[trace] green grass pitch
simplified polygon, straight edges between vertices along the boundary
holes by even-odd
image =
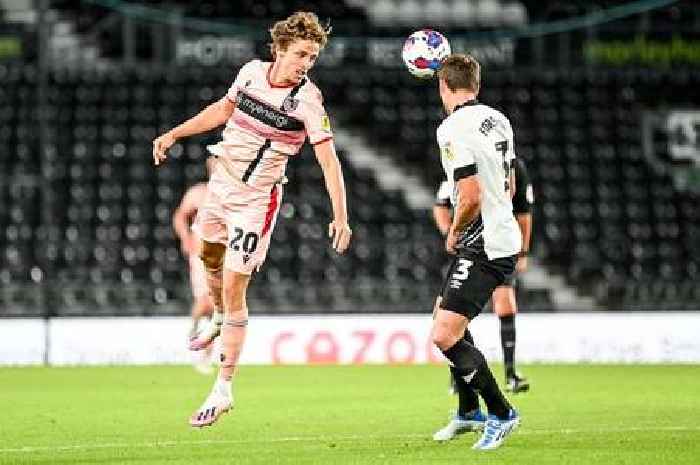
[[[183,367],[0,368],[0,464],[329,464],[629,464],[700,464],[700,366],[530,365],[522,369],[534,383],[531,392],[513,397],[523,419],[521,427],[499,450],[487,452],[471,451],[476,435],[467,433],[448,443],[433,443],[431,434],[444,424],[456,400],[447,394],[447,369],[437,366],[316,366],[242,367],[237,381],[235,409],[213,427],[194,431],[186,421],[207,393],[212,380]],[[494,366],[498,379],[502,378],[501,366]]]

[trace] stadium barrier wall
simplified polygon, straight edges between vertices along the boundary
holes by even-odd
[[[517,319],[518,359],[523,362],[666,363],[700,363],[700,312],[664,312],[660,313],[634,313],[520,314]],[[442,355],[430,343],[430,315],[252,316],[241,362],[245,364],[443,363]],[[186,350],[186,337],[189,321],[186,317],[168,318],[99,318],[11,319],[0,320],[0,365],[48,364],[53,365],[133,364],[172,364],[189,363],[191,354]],[[490,360],[501,361],[498,319],[489,313],[478,318],[470,326],[476,342]]]

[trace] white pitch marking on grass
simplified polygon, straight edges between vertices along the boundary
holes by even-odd
[[[118,443],[84,444],[57,446],[26,446],[14,448],[0,448],[0,454],[9,453],[58,452],[65,451],[128,448],[158,448],[199,445],[216,445],[295,442],[329,442],[366,440],[407,440],[424,439],[432,443],[430,434],[408,434],[410,435],[368,436],[363,435],[345,436],[312,436],[282,437],[258,440],[220,440],[214,439],[171,441],[160,441],[137,443]],[[534,429],[518,430],[515,435],[565,434],[608,433],[642,432],[649,431],[700,431],[700,426],[652,426],[648,427],[609,428],[601,429]]]

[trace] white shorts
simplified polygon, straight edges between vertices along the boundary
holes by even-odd
[[[254,270],[258,270],[265,260],[282,199],[282,186],[276,183],[267,196],[261,195],[259,191],[240,191],[234,194],[228,193],[221,195],[216,192],[216,188],[210,182],[206,199],[203,206],[199,208],[195,222],[194,228],[200,237],[207,242],[220,243],[227,246],[224,263],[226,269],[244,274],[251,274]]]

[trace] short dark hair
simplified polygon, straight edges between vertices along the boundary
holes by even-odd
[[[465,89],[478,93],[480,88],[480,66],[477,60],[473,56],[466,54],[452,54],[443,61],[438,73],[439,79],[445,80],[447,86],[450,90]]]

